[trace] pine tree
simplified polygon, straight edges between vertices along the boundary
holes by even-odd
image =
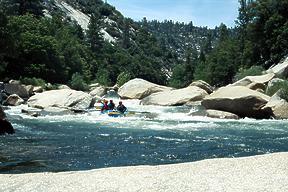
[[[91,17],[89,22],[87,34],[88,42],[90,44],[91,50],[95,53],[96,53],[100,54],[103,47],[104,42],[102,30],[102,23],[100,15],[98,12],[95,12]]]

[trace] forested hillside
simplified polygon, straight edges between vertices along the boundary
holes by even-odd
[[[60,83],[75,85],[80,89],[85,89],[85,84],[95,82],[105,85],[114,85],[118,80],[120,84],[132,78],[139,77],[158,84],[168,84],[175,87],[184,87],[196,79],[202,79],[214,85],[218,86],[230,83],[238,72],[242,72],[251,67],[257,66],[267,68],[276,63],[288,54],[288,2],[284,0],[239,0],[239,16],[236,22],[236,27],[231,29],[223,24],[214,29],[194,26],[192,22],[188,23],[148,21],[144,18],[140,23],[124,17],[113,7],[100,0],[73,0],[69,1],[51,0],[0,0],[0,80],[7,80],[11,78],[24,80],[31,79],[43,82]],[[86,28],[69,16],[61,6],[65,3],[82,13],[88,21]]]

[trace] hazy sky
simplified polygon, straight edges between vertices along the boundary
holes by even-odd
[[[188,22],[192,21],[194,25],[199,26],[207,26],[213,28],[218,25],[222,22],[229,26],[233,26],[238,14],[238,0],[107,0],[108,3],[116,7],[125,17],[129,17],[135,20],[141,20],[144,16],[149,20],[158,19],[156,20],[162,21],[165,19],[183,22]]]

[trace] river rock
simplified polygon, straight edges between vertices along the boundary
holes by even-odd
[[[6,115],[2,107],[0,105],[0,119],[5,119],[6,117]]]
[[[279,78],[275,78],[270,81],[269,82],[267,86],[266,90],[270,90],[276,83],[284,82],[285,80]]]
[[[22,83],[18,80],[15,80],[11,79],[10,81],[9,79],[9,84],[20,84]]]
[[[30,97],[31,96],[35,93],[33,93],[34,87],[33,85],[32,85],[26,85],[25,87]]]
[[[15,131],[13,127],[9,121],[5,119],[6,117],[6,115],[2,107],[0,105],[0,135],[7,134],[5,133],[11,134],[15,133]]]
[[[213,91],[213,87],[206,82],[201,80],[196,81],[192,82],[189,86],[195,86],[200,88],[204,90],[209,94],[211,94]]]
[[[258,91],[263,93],[266,88],[266,86],[262,83],[253,82],[251,83],[248,85],[247,84],[247,88]]]
[[[271,67],[267,70],[267,73],[272,73],[276,74],[277,77],[288,77],[288,57],[282,62],[281,62],[278,64]]]
[[[29,98],[30,96],[29,92],[28,91],[30,90],[27,90],[26,86],[20,84],[12,83],[7,83],[9,84],[5,84],[5,89],[8,95],[16,94],[20,97],[23,98]]]
[[[171,106],[177,106],[186,104],[188,102],[193,101],[197,101],[201,100],[206,96],[208,95],[206,91],[198,87],[194,86],[189,86],[189,87],[181,89],[175,90],[165,91],[157,93],[155,93],[143,99],[142,98],[141,104],[146,105],[152,105]]]
[[[71,89],[69,86],[65,85],[62,85],[58,86],[58,88],[59,90],[64,89]]]
[[[46,108],[39,112],[39,113],[41,116],[45,115],[43,116],[47,115],[51,116],[56,115],[69,115],[74,114],[73,111],[72,111],[68,109],[56,107],[48,107]]]
[[[37,86],[33,88],[33,93],[40,93],[44,91],[42,87],[41,86]]]
[[[20,105],[24,103],[24,100],[17,95],[15,94],[13,94],[9,96],[8,97],[4,103],[5,105],[16,106]]]
[[[93,100],[92,96],[88,94],[81,91],[77,91],[68,89],[64,89],[60,90],[54,90],[48,91],[41,93],[39,93],[29,98],[28,102],[28,106],[43,109],[49,107],[71,108],[79,109],[81,110],[86,109],[90,107]]]
[[[89,94],[94,97],[95,96],[103,97],[107,92],[107,89],[105,87],[101,86],[97,87],[95,87]]]
[[[89,87],[90,92],[91,91],[97,87],[102,86],[98,83],[93,83],[95,84],[90,84]]]
[[[281,90],[279,90],[273,95],[269,101],[265,106],[263,109],[272,109],[273,113],[275,119],[288,119],[288,102],[285,100],[280,98],[279,94]]]
[[[228,119],[239,119],[239,116],[235,114],[228,112],[216,110],[206,110],[206,116],[209,117],[213,118]]]
[[[206,109],[211,109],[229,112],[237,115],[240,117],[248,117],[260,119],[263,118],[268,118],[272,115],[272,111],[268,109],[263,110],[262,108],[270,99],[270,97],[266,95],[261,93],[242,86],[226,86],[228,87],[223,87],[219,89],[210,95],[203,99],[202,104]]]
[[[142,99],[154,93],[172,90],[173,88],[168,87],[155,84],[142,79],[137,78],[129,81],[119,88],[118,92],[119,96],[123,99]]]
[[[248,86],[252,83],[262,84],[266,84],[275,77],[275,74],[271,73],[268,73],[268,74],[257,76],[248,76],[232,84],[232,86]]]
[[[10,134],[16,133],[15,132],[15,131],[11,123],[5,119],[0,119],[0,135],[7,134],[5,133]]]

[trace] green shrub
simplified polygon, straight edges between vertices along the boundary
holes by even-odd
[[[117,80],[117,84],[119,87],[123,85],[131,79],[131,77],[130,73],[122,72],[118,75]]]
[[[100,69],[97,71],[96,78],[96,82],[102,85],[107,86],[111,85],[110,79],[109,78],[109,74],[108,70],[104,69]]]
[[[173,69],[171,78],[170,78],[168,82],[168,86],[176,88],[180,88],[184,87],[185,82],[184,77],[185,79],[185,69],[183,65],[176,65]]]
[[[281,81],[274,83],[273,86],[269,87],[270,88],[266,90],[266,94],[270,96],[274,95],[276,92],[280,90],[279,94],[280,98],[285,99],[288,103],[288,81]]]
[[[247,76],[253,76],[262,75],[262,72],[266,70],[261,66],[253,66],[247,69],[240,68],[237,74],[236,75],[235,74],[234,81],[238,81],[238,80],[242,79]]]
[[[31,78],[25,77],[24,78],[20,78],[20,82],[23,84],[27,85],[40,86],[43,88],[44,88],[46,83],[45,82],[44,80],[40,78],[34,78],[36,77]]]
[[[70,83],[71,88],[77,90],[85,91],[89,90],[89,86],[88,85],[84,80],[83,76],[82,75],[78,73],[74,73],[72,76]]]

